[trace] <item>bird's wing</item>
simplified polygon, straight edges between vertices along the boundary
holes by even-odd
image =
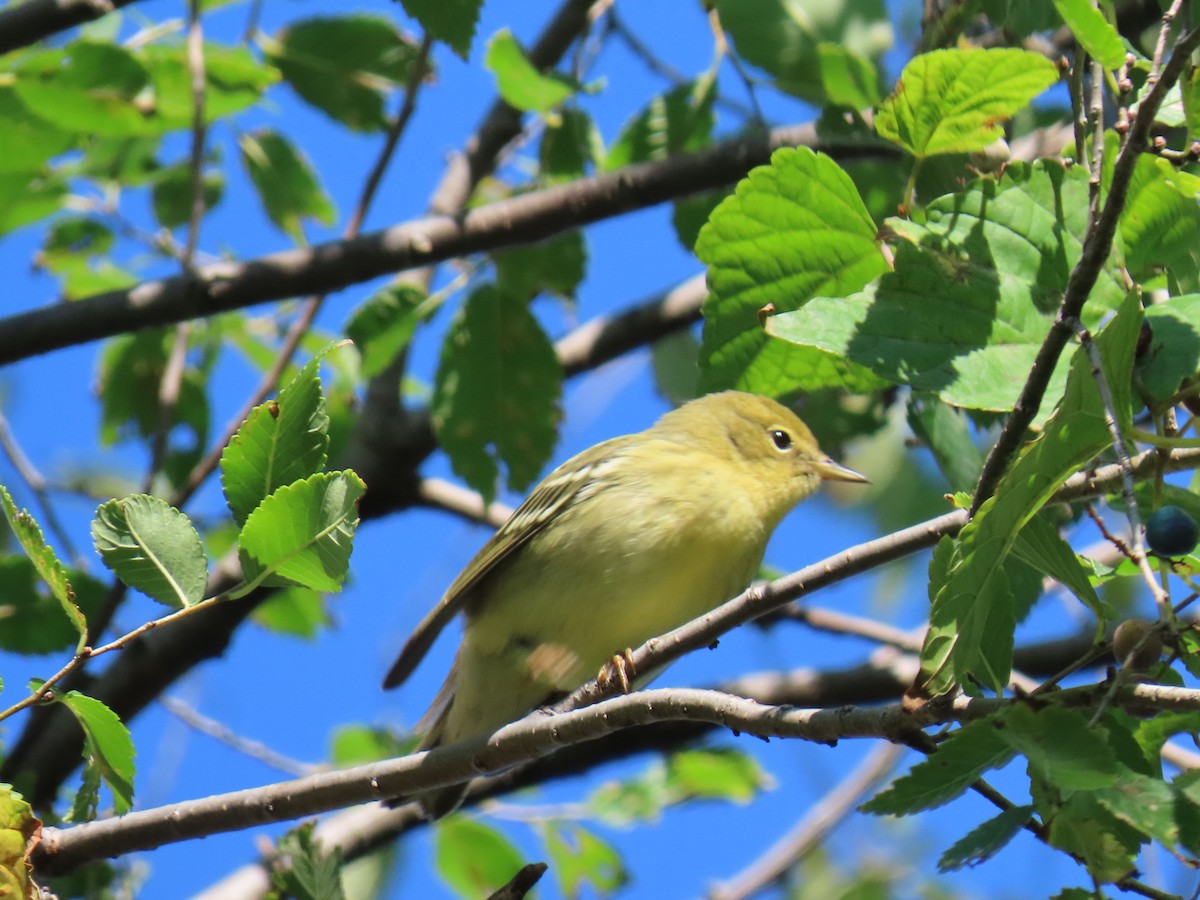
[[[585,500],[595,492],[591,488],[603,481],[605,468],[621,451],[630,437],[617,437],[601,443],[572,458],[546,477],[498,531],[492,536],[455,580],[440,600],[418,625],[405,644],[382,684],[387,689],[400,685],[410,676],[448,622],[464,608],[474,588],[550,522],[563,508]]]

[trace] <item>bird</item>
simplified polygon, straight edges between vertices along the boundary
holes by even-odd
[[[460,612],[466,617],[461,643],[445,682],[417,727],[424,750],[487,734],[579,687],[620,654],[711,610],[746,587],[757,572],[769,538],[784,516],[825,481],[868,482],[866,477],[824,455],[808,427],[792,411],[773,399],[739,390],[704,395],[668,412],[644,432],[608,439],[576,455],[552,471],[483,546],[413,632],[384,679],[385,690],[407,680],[445,626]],[[418,795],[428,817],[439,818],[458,806],[467,786],[455,785]]]

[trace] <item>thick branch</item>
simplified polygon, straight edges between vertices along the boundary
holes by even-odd
[[[907,744],[920,728],[981,718],[1017,701],[964,696],[909,712],[899,704],[869,708],[803,709],[765,705],[716,691],[696,689],[658,689],[613,698],[585,709],[549,716],[537,712],[489,736],[381,762],[147,810],[64,829],[45,828],[32,860],[42,874],[63,873],[93,859],[116,856],[203,836],[301,817],[353,804],[411,794],[465,780],[473,775],[498,772],[527,760],[544,757],[563,747],[591,741],[629,728],[661,722],[696,721],[765,738],[790,737],[831,745],[848,738],[877,738]],[[1120,704],[1143,713],[1156,710],[1200,711],[1200,691],[1159,685],[1134,685],[1120,691]],[[1095,686],[1060,692],[1061,701],[1086,706],[1096,700]]]
[[[621,170],[525,194],[470,210],[460,218],[432,215],[354,238],[285,251],[242,263],[218,263],[184,275],[142,283],[131,288],[97,295],[72,303],[47,306],[0,320],[0,364],[138,329],[200,318],[302,294],[326,293],[387,274],[408,270],[472,253],[541,240],[575,227],[733,182],[754,166],[767,162],[773,150],[786,146],[823,146],[812,124],[772,130],[768,135],[725,142],[703,152],[630,166]],[[881,154],[875,146],[824,147],[841,158]]]
[[[26,2],[0,10],[0,55],[32,44],[65,30],[99,18],[114,10],[131,4],[136,0],[26,0]]]

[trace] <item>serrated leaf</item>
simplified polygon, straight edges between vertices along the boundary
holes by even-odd
[[[522,855],[500,832],[482,822],[459,815],[440,819],[435,826],[435,856],[438,873],[457,895],[468,900],[486,896],[506,883],[525,864]]]
[[[713,104],[716,94],[715,79],[708,77],[692,82],[681,84],[653,98],[646,107],[625,124],[613,145],[609,148],[604,167],[610,171],[638,162],[664,159],[681,152],[696,152],[709,144],[714,123]]]
[[[1011,841],[1032,817],[1034,810],[1032,806],[1017,806],[1003,811],[975,828],[945,851],[937,863],[940,872],[954,871],[967,866],[975,866],[988,860]]]
[[[980,720],[963,726],[953,733],[925,760],[916,764],[910,771],[860,807],[863,811],[875,814],[906,815],[943,805],[960,795],[988,770],[1001,767],[1013,757],[1013,749],[1003,738],[996,723],[991,720]]]
[[[1082,346],[1072,354],[1065,393],[1040,438],[1027,446],[1005,475],[993,495],[957,537],[954,563],[944,583],[929,586],[933,600],[918,684],[935,697],[976,676],[995,691],[1003,690],[1011,668],[1012,636],[1015,619],[1003,563],[1021,529],[1069,476],[1111,444],[1111,437],[1088,357]],[[1095,339],[1118,416],[1126,423],[1130,417],[1130,376],[1134,346],[1142,318],[1139,300],[1132,294]]]
[[[323,353],[312,358],[280,392],[278,398],[255,407],[221,454],[221,478],[226,500],[236,522],[241,526],[263,499],[281,487],[314,474],[326,463],[329,419],[319,377],[319,367]]]
[[[490,284],[476,288],[455,320],[443,346],[431,408],[434,427],[440,443],[450,457],[454,470],[478,491],[490,498],[495,493],[499,461],[506,465],[508,485],[519,491],[532,483],[548,459],[555,441],[562,373],[552,345],[525,303]]]
[[[835,45],[858,57],[868,60],[877,58],[892,46],[893,33],[883,0],[718,0],[715,4],[723,28],[731,38],[740,57],[772,75],[779,88],[816,105],[823,105],[828,98],[820,66],[814,65],[821,45]]]
[[[1054,579],[1070,590],[1102,621],[1112,620],[1116,614],[1110,605],[1101,600],[1089,578],[1089,572],[1058,530],[1044,514],[1038,514],[1029,519],[1021,529],[1013,546],[1013,554],[1042,573]]]
[[[135,748],[128,730],[116,714],[100,701],[73,690],[59,696],[59,701],[74,714],[84,732],[84,753],[90,764],[94,764],[113,795],[115,811],[119,816],[132,809]]]
[[[1031,772],[1063,793],[1080,790],[1092,791],[1112,786],[1117,780],[1133,774],[1119,765],[1101,730],[1088,724],[1088,719],[1081,712],[1057,707],[1047,707],[1037,710],[1027,706],[1014,706],[1005,717],[1005,727],[1000,730],[1000,737],[1014,749],[1026,756]]]
[[[1065,23],[1087,54],[1102,64],[1106,69],[1113,70],[1121,66],[1125,59],[1126,50],[1120,35],[1091,0],[1054,0],[1054,5]]]
[[[547,184],[578,178],[585,174],[590,164],[598,163],[604,159],[604,145],[602,137],[593,120],[582,110],[568,106],[559,111],[556,121],[547,122],[539,150],[541,180]]]
[[[278,852],[290,862],[289,866],[279,868],[274,875],[277,886],[293,900],[345,900],[342,882],[342,863],[340,847],[335,846],[331,849],[317,845],[313,838],[314,825],[310,822],[291,830],[281,838],[278,844]]]
[[[1176,847],[1181,833],[1175,817],[1175,792],[1159,777],[1153,777],[1125,770],[1115,785],[1096,792],[1096,797],[1116,818],[1145,835],[1158,841],[1168,848]]]
[[[433,37],[448,44],[464,61],[468,56],[477,25],[483,0],[401,0],[404,10],[412,17]]]
[[[206,42],[203,47],[205,83],[204,119],[208,124],[228,117],[258,102],[268,87],[279,80],[278,70],[260,59],[247,48]],[[153,42],[139,46],[135,57],[146,67],[153,85],[153,117],[150,121],[163,131],[191,128],[194,111],[192,78],[185,42]]]
[[[552,72],[541,72],[530,60],[509,29],[500,29],[489,41],[484,64],[496,79],[499,93],[508,104],[519,110],[548,113],[580,90],[577,82]]]
[[[268,128],[252,132],[244,132],[239,135],[241,157],[266,212],[272,223],[299,243],[304,241],[303,220],[312,218],[326,225],[333,224],[335,209],[307,158],[283,135]]]
[[[938,198],[929,205],[924,225],[892,219],[886,224],[902,237],[895,249],[895,269],[858,294],[818,296],[797,311],[771,317],[766,332],[798,346],[812,347],[866,366],[882,378],[934,393],[953,406],[1006,412],[1013,407],[1023,382],[1011,373],[1029,371],[1049,329],[1073,267],[1079,259],[1086,230],[1087,181],[1085,172],[1064,170],[1060,165],[1039,163],[1031,167],[1011,165],[1000,179],[980,179],[962,193]],[[1113,266],[1102,271],[1083,314],[1084,324],[1092,329],[1124,299],[1125,291]],[[1045,395],[1058,397],[1064,384],[1069,360],[1061,359]]]
[[[247,519],[239,537],[239,557],[247,585],[240,595],[262,584],[292,584],[320,591],[335,592],[340,590],[347,571],[358,519],[357,504],[366,486],[352,470],[332,473],[321,473],[279,488],[261,502]]]
[[[27,510],[18,510],[5,487],[0,486],[0,501],[10,528],[32,563],[38,575],[48,587],[79,636],[81,646],[87,631],[86,618],[75,602],[75,596],[66,569],[46,541],[36,521]]]
[[[391,20],[382,16],[359,14],[313,17],[290,23],[272,40],[263,43],[267,58],[278,67],[284,78],[303,99],[335,120],[357,131],[381,130],[387,126],[387,114],[384,105],[387,89],[407,84],[417,59],[417,48],[411,40],[402,35]]]
[[[874,123],[878,134],[902,146],[919,159],[946,153],[967,153],[980,151],[1004,136],[1000,123],[1028,105],[1034,98],[1058,79],[1057,67],[1039,53],[1007,48],[981,49],[938,49],[913,58],[904,68],[895,89],[876,112]]]
[[[1049,838],[1052,845],[1083,858],[1090,874],[1100,881],[1115,881],[1130,873],[1143,842],[1139,834],[1109,813],[1089,791],[1074,794],[1056,810],[1049,822]]]
[[[818,350],[799,353],[785,343],[768,339],[758,318],[765,308],[780,313],[798,309],[815,296],[844,296],[858,290],[888,269],[875,239],[876,229],[848,175],[829,157],[803,148],[776,150],[769,165],[756,168],[738,184],[735,194],[716,207],[696,242],[696,253],[708,268],[709,297],[705,300],[701,389],[706,391],[730,387],[776,395],[800,388],[877,384],[857,365]]]
[[[136,494],[122,499],[109,501],[98,508],[91,526],[94,546],[104,562],[124,583],[167,605],[185,607],[203,600],[207,577],[207,556],[195,529],[186,515],[159,498],[143,494]]]
[[[371,378],[383,372],[409,343],[418,325],[425,316],[422,306],[426,293],[412,284],[398,284],[382,289],[353,311],[343,330],[354,344],[361,357],[362,377]]]

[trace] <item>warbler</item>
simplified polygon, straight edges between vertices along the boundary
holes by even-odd
[[[384,688],[396,687],[409,676],[445,625],[461,610],[466,616],[462,642],[445,683],[417,727],[424,732],[422,750],[491,732],[587,682],[615,655],[701,615],[735,595],[749,583],[760,565],[769,537],[786,514],[827,480],[866,482],[867,478],[824,455],[810,431],[793,412],[770,398],[730,390],[698,398],[666,414],[644,432],[610,439],[578,454],[552,471],[480,550],[411,635],[384,681]],[[435,818],[457,807],[466,786],[455,786],[421,795],[424,811]]]

